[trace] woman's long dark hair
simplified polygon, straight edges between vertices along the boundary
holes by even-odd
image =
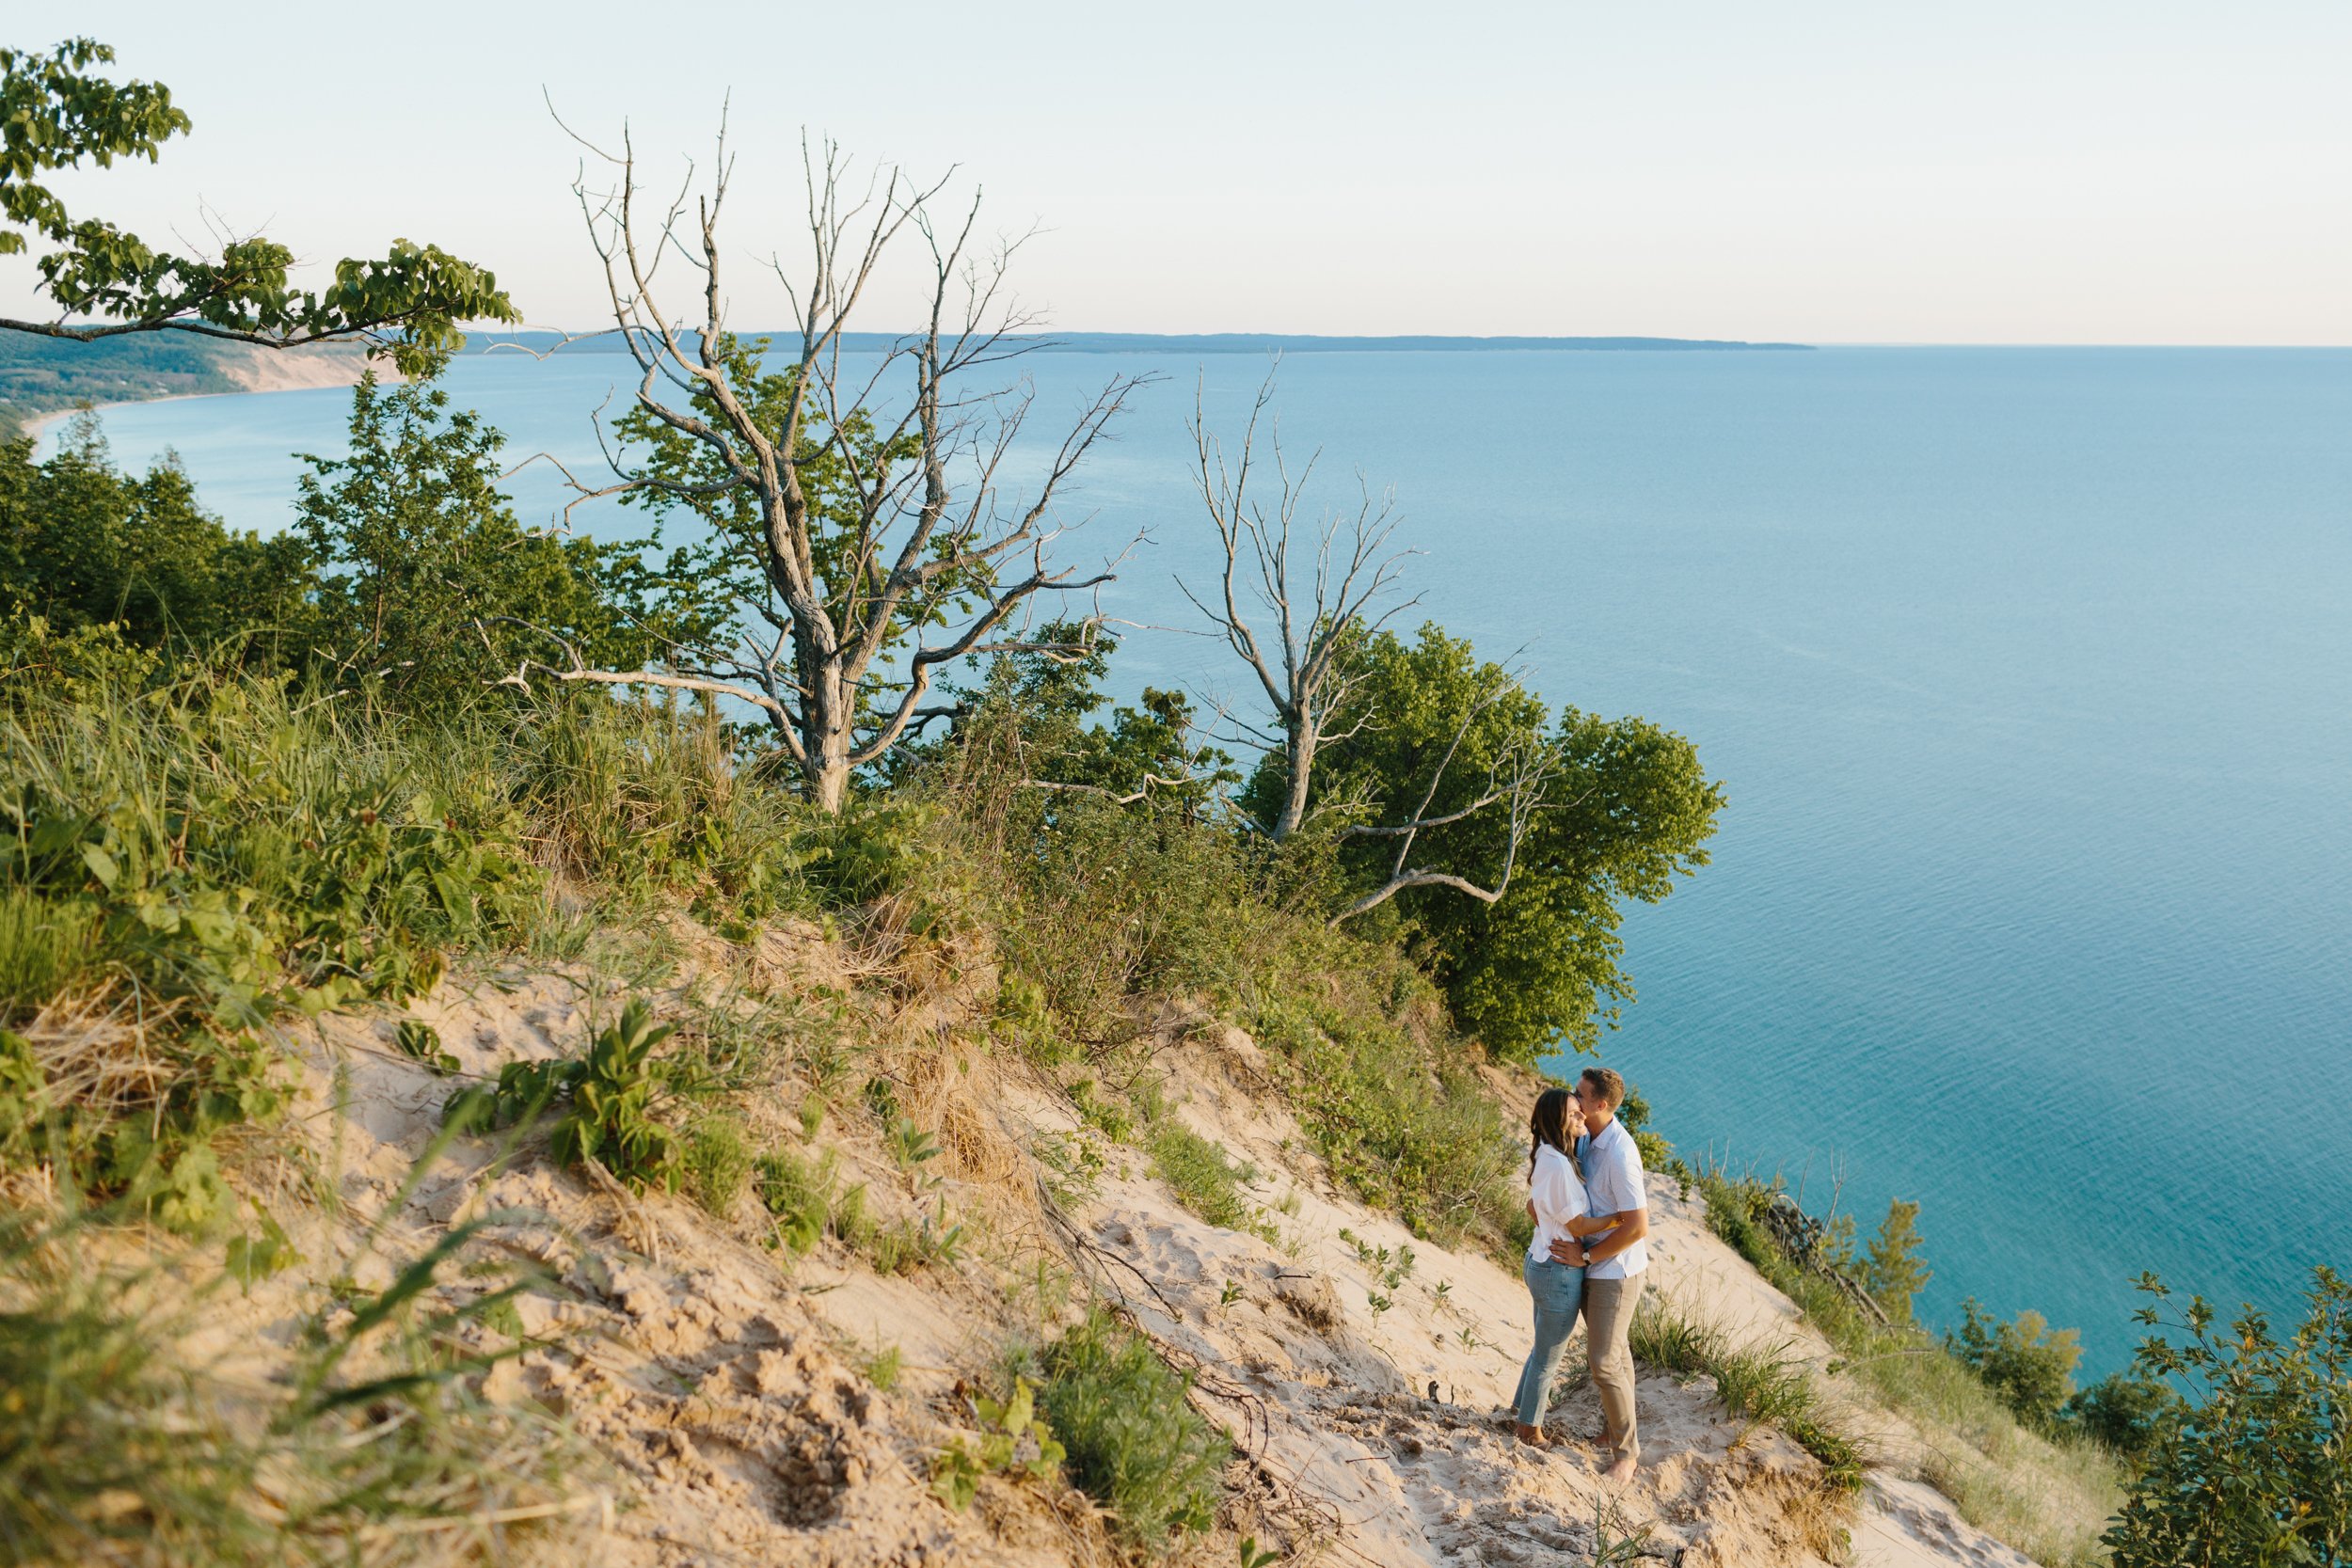
[[[1528,1171],[1532,1182],[1538,1149],[1548,1144],[1568,1157],[1574,1164],[1573,1146],[1567,1124],[1572,1097],[1565,1088],[1554,1087],[1545,1090],[1538,1098],[1530,1116],[1531,1144]]]

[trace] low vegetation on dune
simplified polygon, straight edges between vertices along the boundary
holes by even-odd
[[[977,1168],[941,1090],[959,1053],[992,1053],[1061,1094],[1078,1129],[1039,1170],[1078,1193],[1130,1149],[1213,1226],[1279,1238],[1284,1218],[1250,1196],[1248,1164],[1186,1126],[1159,1089],[1154,1007],[1243,1022],[1333,1180],[1435,1243],[1513,1256],[1523,1242],[1513,1131],[1436,986],[1398,938],[1331,927],[1332,862],[1273,856],[1192,802],[1043,790],[990,760],[994,748],[1032,750],[1058,725],[982,695],[959,735],[836,816],[764,784],[707,708],[575,699],[413,715],[235,671],[157,660],[105,631],[63,638],[20,622],[0,691],[8,780],[2,1120],[11,1208],[0,1348],[40,1398],[15,1409],[6,1448],[18,1560],[98,1560],[170,1520],[195,1556],[327,1555],[364,1540],[368,1560],[484,1558],[584,1525],[595,1451],[559,1420],[481,1397],[509,1286],[463,1228],[372,1271],[333,1262],[293,1237],[294,1194],[332,1207],[332,1149],[285,1133],[302,1095],[300,1031],[325,1019],[399,1017],[383,1049],[444,1082],[439,1148],[493,1146],[635,1190],[675,1192],[764,1241],[779,1263],[834,1248],[885,1276],[948,1269],[999,1245],[990,1207],[936,1172]],[[1946,1341],[1904,1321],[1922,1268],[1899,1212],[1872,1243],[1794,1257],[1767,1222],[1774,1193],[1714,1171],[1694,1176],[1716,1231],[1796,1300],[1838,1350],[1828,1375],[1935,1434],[1917,1468],[1987,1528],[2052,1564],[2104,1560],[2103,1531],[2162,1528],[2132,1478],[2171,1464],[2200,1412],[2119,1379],[2074,1393],[2065,1346],[2035,1325],[1966,1322]],[[941,1450],[931,1489],[949,1502],[1050,1472],[1100,1500],[1120,1550],[1161,1551],[1228,1518],[1216,1443],[1148,1339],[1102,1317],[1066,1319],[1069,1283],[1038,1286],[1036,1328],[974,1394],[978,1435]],[[1727,1409],[1787,1431],[1849,1496],[1879,1454],[1810,1368],[1663,1309],[1638,1325],[1636,1354],[1663,1371],[1708,1375]],[[415,1006],[451,982],[513,964],[586,965],[607,998],[554,1055],[467,1068]],[[858,966],[828,985],[678,975],[675,914],[755,950],[775,929],[835,932]],[[257,1384],[195,1351],[209,1302],[282,1275],[313,1282],[293,1314],[304,1348]],[[2206,1376],[2267,1376],[2273,1401],[2330,1386],[2325,1331],[2265,1374],[2244,1349],[2216,1346]],[[928,1042],[909,1016],[944,993],[967,997],[982,1031]],[[385,1249],[355,1213],[336,1246]],[[165,1464],[148,1452],[150,1425],[178,1433]],[[878,1383],[898,1375],[881,1346],[867,1358]],[[1857,1307],[1858,1279],[1890,1322]]]

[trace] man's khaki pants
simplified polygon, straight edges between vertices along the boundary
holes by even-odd
[[[1586,1279],[1581,1308],[1586,1329],[1589,1375],[1603,1408],[1603,1442],[1611,1462],[1639,1454],[1634,1367],[1628,1341],[1630,1325],[1642,1290],[1643,1276],[1639,1274],[1624,1279]]]

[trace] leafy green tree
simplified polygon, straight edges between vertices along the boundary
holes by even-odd
[[[1413,856],[1488,889],[1511,876],[1504,895],[1489,907],[1440,884],[1399,890],[1390,903],[1444,987],[1456,1019],[1500,1055],[1525,1059],[1548,1049],[1590,1050],[1633,989],[1620,967],[1620,901],[1663,899],[1678,878],[1703,865],[1724,791],[1707,779],[1690,742],[1637,717],[1609,721],[1567,707],[1547,726],[1544,705],[1506,673],[1431,624],[1409,644],[1385,630],[1363,638],[1349,668],[1348,705],[1334,720],[1318,759],[1312,808],[1343,840],[1342,860],[1356,888],[1375,890],[1395,878],[1394,823],[1422,820]],[[1519,760],[1540,749],[1550,775],[1521,832],[1507,810],[1471,808],[1497,796]],[[1287,782],[1281,757],[1269,753],[1253,775],[1241,803],[1257,814],[1273,808]]]
[[[2090,1436],[2129,1461],[2141,1464],[2164,1443],[2170,1441],[2187,1406],[2179,1394],[2163,1382],[2118,1370],[2072,1395],[2060,1414],[2066,1425]]]
[[[451,409],[447,392],[429,378],[384,388],[371,372],[355,389],[348,451],[342,458],[304,457],[311,471],[301,478],[295,531],[321,562],[322,654],[341,679],[376,679],[404,705],[422,709],[471,701],[524,662],[569,647],[589,659],[635,660],[648,656],[660,626],[644,609],[664,579],[643,562],[643,543],[609,544],[525,530],[498,487],[501,434],[470,411]]]
[[[1240,782],[1228,753],[1200,738],[1190,700],[1184,693],[1146,688],[1137,705],[1119,705],[1103,722],[1095,717],[1111,703],[1101,689],[1120,640],[1099,628],[1063,620],[1040,627],[1030,647],[992,657],[978,689],[954,689],[960,700],[954,727],[943,742],[911,749],[899,772],[946,766],[969,776],[980,769],[992,770],[997,783],[1018,789],[1085,793],[1198,820],[1220,791]]]
[[[140,479],[117,468],[95,416],[85,413],[70,422],[56,453],[46,462],[34,462],[31,440],[0,441],[0,611],[40,616],[61,635],[110,625],[134,647],[211,646],[238,636],[249,662],[294,664],[306,654],[317,623],[308,557],[299,541],[232,532],[199,506],[186,471],[169,454]]]
[[[1912,1320],[1915,1295],[1933,1275],[1924,1259],[1915,1223],[1921,1206],[1891,1197],[1886,1215],[1866,1250],[1863,1266],[1863,1283],[1892,1319],[1904,1323]]]
[[[2008,1323],[1994,1319],[1971,1297],[1963,1303],[1963,1322],[1959,1331],[1946,1335],[1947,1348],[1966,1365],[2024,1420],[2047,1427],[2073,1392],[2071,1375],[2081,1356],[2076,1330],[2052,1330],[2040,1313],[2028,1309]]]
[[[332,285],[321,291],[295,290],[288,281],[294,252],[259,235],[229,241],[215,259],[164,253],[105,220],[75,216],[40,176],[137,156],[155,162],[164,143],[190,129],[191,121],[160,83],[110,81],[91,71],[115,59],[110,46],[81,37],[46,53],[0,48],[0,255],[25,254],[36,240],[50,247],[37,260],[43,292],[61,312],[55,322],[0,319],[0,328],[86,341],[127,333],[175,330],[275,347],[353,338],[389,346],[406,370],[464,341],[457,324],[478,319],[516,320],[517,312],[491,274],[429,245],[397,241],[381,261],[341,260]]]
[[[2352,1285],[2325,1265],[2314,1269],[2306,1321],[2286,1340],[2275,1338],[2265,1315],[2249,1307],[2224,1329],[2204,1299],[2193,1296],[2177,1319],[2164,1315],[2171,1291],[2153,1275],[2143,1275],[2137,1287],[2153,1300],[2134,1315],[2140,1323],[2180,1334],[2179,1340],[2156,1334],[2141,1341],[2134,1369],[2146,1377],[2168,1379],[2186,1392],[2184,1406],[2163,1428],[2106,1540],[2117,1568],[2280,1568],[2292,1564],[2334,1565],[2352,1560]]]

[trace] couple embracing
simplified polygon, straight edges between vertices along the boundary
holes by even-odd
[[[1608,1479],[1623,1482],[1633,1475],[1639,1451],[1629,1332],[1646,1266],[1646,1196],[1635,1140],[1615,1118],[1625,1094],[1624,1080],[1613,1070],[1597,1068],[1584,1070],[1573,1090],[1550,1087],[1537,1099],[1531,1117],[1530,1194],[1528,1212],[1535,1227],[1523,1270],[1534,1302],[1534,1342],[1518,1385],[1516,1414],[1518,1438],[1530,1445],[1546,1445],[1543,1420],[1555,1376],[1580,1314],[1585,1323],[1589,1375],[1601,1402]]]

